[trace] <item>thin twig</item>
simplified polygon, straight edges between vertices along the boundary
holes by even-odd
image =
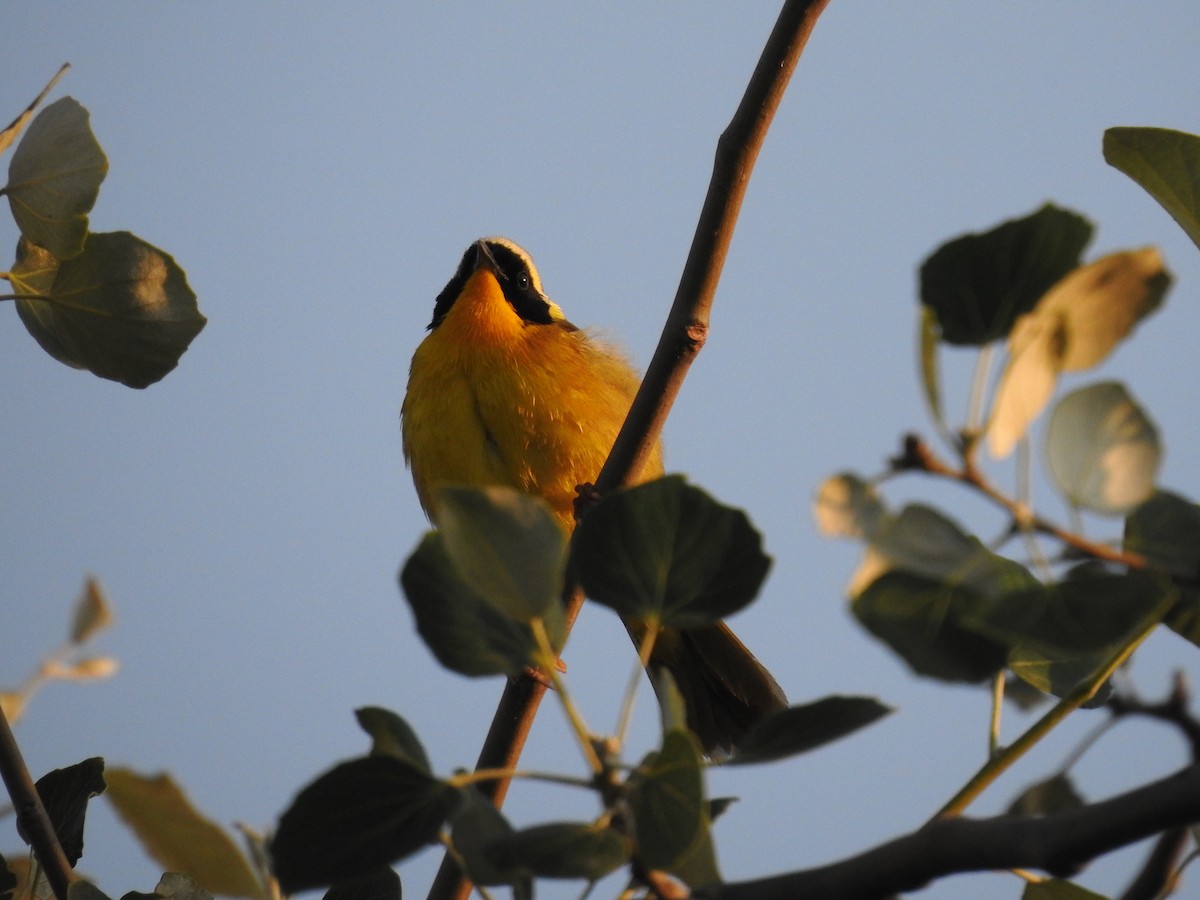
[[[0,708],[0,773],[13,803],[19,830],[28,841],[47,878],[51,888],[58,900],[66,900],[68,886],[75,877],[23,758],[2,708]]]
[[[597,496],[631,482],[659,438],[664,422],[689,367],[707,337],[709,312],[753,166],[770,124],[813,27],[829,0],[787,0],[767,41],[740,105],[718,143],[712,177],[676,295],[656,350],[628,416],[595,483]],[[524,675],[508,682],[477,763],[482,768],[515,768],[545,688]],[[470,883],[450,855],[445,857],[428,896],[429,900],[461,900],[470,893]],[[572,586],[565,593],[567,628],[576,619],[584,598],[579,588]],[[507,781],[492,782],[492,799],[499,806],[507,789]]]

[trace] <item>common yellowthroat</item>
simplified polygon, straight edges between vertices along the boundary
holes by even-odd
[[[437,524],[437,488],[445,484],[510,486],[544,498],[568,535],[573,530],[577,487],[595,479],[630,408],[640,380],[620,352],[571,324],[546,294],[529,254],[505,238],[489,237],[470,244],[450,281],[437,297],[428,334],[414,353],[402,413],[403,448],[422,507]],[[761,717],[786,705],[786,698],[772,677],[724,623],[683,631],[664,629],[656,639],[650,665],[670,670],[684,697],[689,725],[709,754],[728,752]],[[650,480],[663,474],[661,447],[656,447],[636,480]],[[625,622],[636,641],[639,623]]]

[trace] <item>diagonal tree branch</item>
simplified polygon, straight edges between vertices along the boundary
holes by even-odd
[[[708,333],[709,313],[750,175],[772,120],[812,29],[829,0],[787,0],[765,45],[742,100],[718,142],[711,180],[677,292],[656,350],[630,412],[595,483],[597,494],[617,489],[635,477],[658,437],[690,364],[702,348]],[[512,767],[516,763],[546,687],[530,676],[522,676],[507,683],[476,768]],[[428,896],[430,900],[466,898],[471,885],[450,855],[446,854]],[[565,591],[568,625],[572,624],[584,600],[576,585]],[[507,791],[507,781],[493,782],[490,795],[498,806]]]
[[[13,803],[18,829],[31,845],[55,896],[60,900],[66,900],[68,884],[75,879],[71,866],[64,853],[49,817],[22,756],[3,710],[0,708],[0,772]]]
[[[934,879],[957,873],[999,869],[1035,868],[1057,876],[1069,876],[1093,858],[1159,833],[1200,821],[1200,764],[1194,764],[1176,774],[1115,797],[1067,811],[1041,816],[1002,816],[985,819],[935,819],[918,830],[843,861],[823,867],[756,880],[708,887],[692,895],[699,900],[782,900],[801,896],[809,900],[870,900],[920,888]]]

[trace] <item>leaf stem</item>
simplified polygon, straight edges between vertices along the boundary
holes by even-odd
[[[591,740],[591,735],[581,714],[571,698],[555,664],[557,657],[552,647],[542,619],[538,617],[531,620],[530,625],[537,643],[540,658],[539,664],[548,677],[555,692],[559,698],[567,717],[578,740],[585,759],[593,774],[600,775],[604,768]]]
[[[1005,673],[1003,669],[993,676],[992,690],[991,695],[992,704],[988,744],[988,759],[994,757],[1000,750],[1000,736],[1003,702],[1005,690]]]
[[[501,768],[494,769],[478,769],[457,774],[448,779],[449,784],[459,787],[500,780],[523,779],[553,783],[588,789],[594,788],[594,782],[590,779],[583,779],[551,773]]]
[[[616,731],[617,746],[623,748],[631,720],[634,702],[638,687],[648,665],[660,628],[654,623],[647,623],[638,645],[638,661],[633,670],[622,703]]]
[[[1094,696],[1099,689],[1149,635],[1159,623],[1157,619],[1141,629],[1124,645],[1089,679],[1081,683],[1021,735],[1015,742],[993,757],[935,814],[934,819],[957,816],[997,778],[1068,716]]]

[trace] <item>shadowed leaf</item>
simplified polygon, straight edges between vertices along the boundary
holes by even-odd
[[[1105,130],[1103,142],[1104,159],[1111,165],[1126,174],[1141,186],[1164,207],[1200,248],[1200,136],[1163,128],[1115,127]]]
[[[345,882],[402,859],[436,840],[439,831],[461,802],[460,790],[429,776],[415,766],[390,756],[369,756],[338,765],[304,788],[281,817],[270,847],[276,875],[285,893]]]
[[[695,738],[687,730],[677,729],[665,733],[662,750],[647,756],[630,780],[629,806],[634,819],[638,859],[649,868],[675,872],[675,867],[695,841],[700,832],[707,829],[707,809],[704,798],[700,751]]]
[[[63,260],[76,256],[83,250],[88,224],[87,214],[93,206],[108,168],[107,159],[90,128],[88,111],[71,97],[64,97],[42,110],[29,125],[10,162],[6,189],[12,214],[25,238]]]
[[[373,738],[371,755],[389,755],[409,762],[426,774],[431,774],[431,769],[427,755],[417,735],[404,719],[395,713],[379,707],[363,707],[354,712],[359,725]]]
[[[420,635],[442,665],[461,674],[470,676],[515,675],[535,660],[536,642],[530,627],[503,614],[487,603],[462,579],[446,553],[439,532],[431,532],[426,535],[405,564],[399,577],[403,592],[413,612]],[[563,636],[561,632],[550,636],[557,649],[561,647]]]
[[[1200,646],[1200,507],[1184,498],[1166,491],[1160,491],[1129,514],[1125,522],[1124,549],[1144,555],[1155,568],[1171,577],[1179,591],[1179,599],[1164,621],[1169,627],[1193,643]]]
[[[179,359],[206,323],[182,269],[165,253],[127,232],[90,233],[82,253],[59,264],[47,289],[44,282],[48,270],[44,252],[20,241],[14,271],[19,272],[20,283],[46,299],[18,299],[15,304],[24,325],[46,352],[63,363],[139,389],[159,381],[177,366]]]
[[[1044,815],[1078,808],[1084,804],[1084,800],[1076,790],[1070,777],[1065,774],[1058,774],[1048,779],[1035,783],[1021,792],[1008,807],[1007,813],[1013,815]]]
[[[50,771],[36,782],[36,788],[67,859],[73,868],[83,854],[83,836],[88,801],[106,790],[103,758],[95,757],[74,765]],[[27,844],[29,839],[22,831],[18,822],[18,831]]]
[[[631,619],[655,620],[668,627],[693,628],[711,623],[741,609],[755,598],[771,564],[761,548],[761,538],[743,512],[720,504],[679,476],[670,476],[606,496],[585,515],[575,531],[571,558],[587,596]]]
[[[1029,311],[1053,284],[1078,265],[1080,255],[1092,236],[1092,224],[1076,213],[1048,204],[1024,218],[1007,221],[987,232],[966,234],[939,247],[923,264],[920,271],[920,301],[935,312],[942,340],[950,344],[980,346],[1008,336],[1018,316]]]
[[[512,827],[500,811],[480,792],[472,788],[463,792],[463,803],[452,819],[452,840],[455,848],[463,858],[469,876],[474,883],[486,886],[512,885],[514,900],[532,897],[532,880],[521,866],[499,866],[489,852],[492,843],[515,833]]]
[[[892,712],[890,708],[872,698],[831,696],[809,704],[792,706],[777,712],[757,723],[744,738],[732,757],[723,765],[733,765],[768,762],[804,753],[844,737]]]
[[[598,880],[630,860],[631,847],[628,838],[610,829],[583,823],[563,822],[530,827],[493,840],[488,851],[495,865],[507,870],[520,869],[534,876],[543,878]]]
[[[389,866],[381,866],[376,870],[358,878],[333,885],[324,895],[323,900],[401,900],[402,895],[401,882],[398,874]]]

